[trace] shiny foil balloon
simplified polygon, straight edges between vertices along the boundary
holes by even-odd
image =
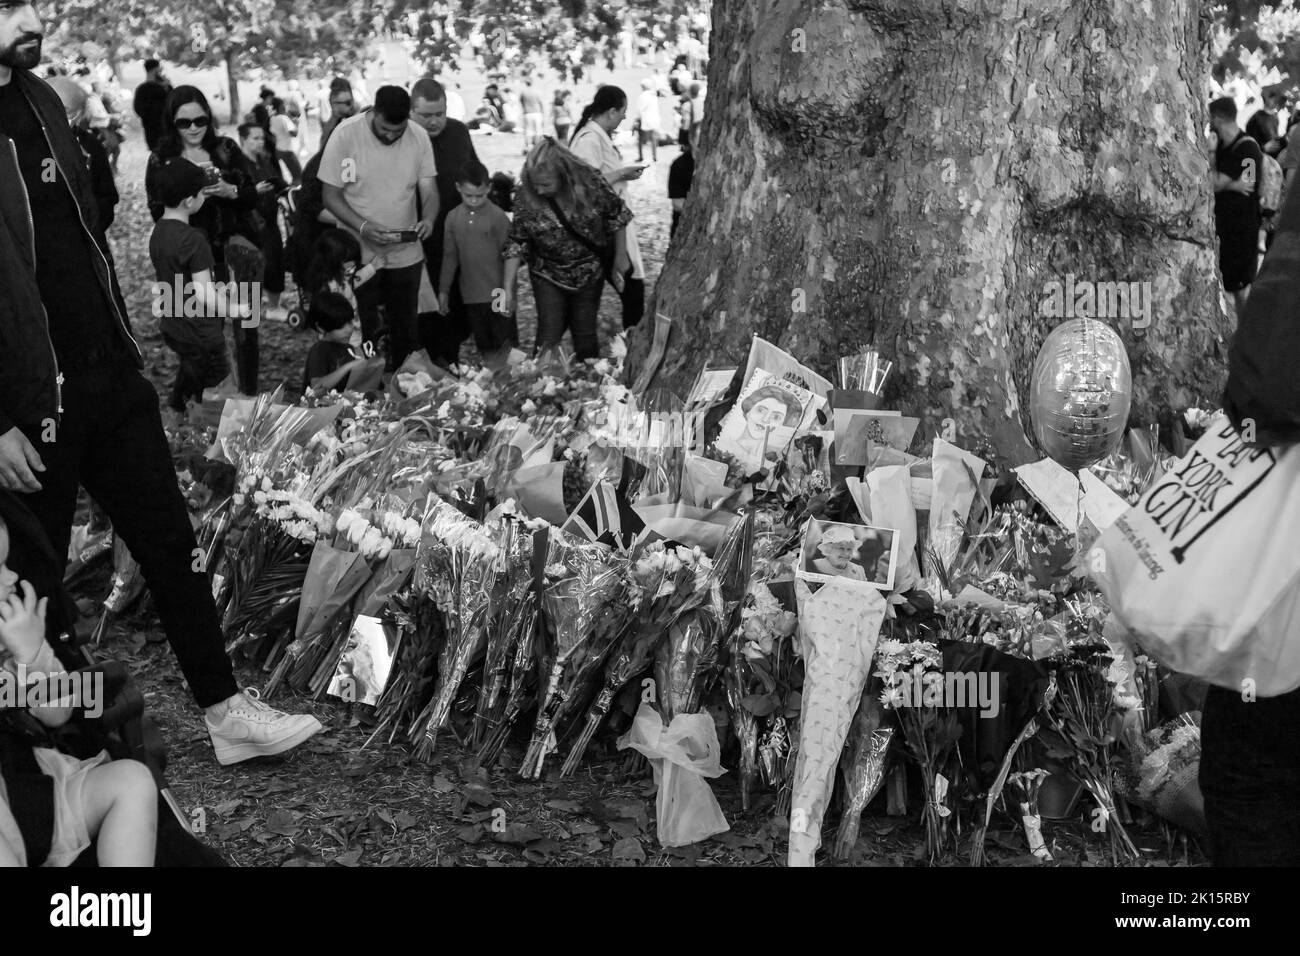
[[[1037,442],[1051,459],[1073,472],[1096,463],[1113,452],[1121,441],[1132,401],[1131,368],[1124,345],[1116,332],[1108,324],[1092,319],[1072,319],[1061,324],[1048,335],[1036,359],[1030,386],[1030,417]]]

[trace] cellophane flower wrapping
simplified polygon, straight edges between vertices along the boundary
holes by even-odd
[[[835,770],[869,673],[886,607],[884,596],[878,591],[838,579],[826,583],[814,593],[802,579],[796,583],[799,612],[799,636],[805,667],[797,762],[794,773],[788,859],[790,866],[814,866],[815,853],[821,843],[821,826],[833,787]]]
[[[663,542],[654,542],[643,549],[632,561],[628,574],[629,605],[636,608],[632,622],[606,668],[603,686],[587,713],[586,721],[562,769],[564,775],[572,773],[606,714],[616,694],[625,684],[649,665],[659,642],[663,640],[671,623],[703,604],[710,592],[711,559],[687,548],[666,547]]]
[[[843,780],[845,803],[833,852],[838,859],[847,859],[857,841],[863,811],[883,786],[888,755],[896,730],[889,722],[881,697],[884,682],[876,677],[869,677],[862,694],[846,748],[841,757],[839,768]]]
[[[424,717],[425,731],[415,753],[420,759],[429,760],[433,756],[437,734],[447,721],[452,703],[474,657],[485,645],[490,601],[499,573],[505,569],[504,555],[509,551],[509,537],[516,532],[515,522],[506,521],[486,527],[435,496],[431,496],[432,503],[425,521],[421,558],[417,558],[417,573],[435,580],[435,598],[447,617],[447,639],[439,658],[437,687]]]
[[[925,822],[927,855],[931,863],[936,862],[945,849],[953,806],[950,785],[960,780],[952,765],[960,732],[956,711],[943,700],[943,656],[938,646],[925,641],[903,642],[891,639],[880,642],[877,648],[876,674],[882,681],[881,704],[896,713],[906,748],[920,768],[925,795],[923,818]]]
[[[538,778],[546,755],[555,749],[555,722],[559,709],[572,691],[573,670],[586,643],[592,638],[596,621],[604,606],[618,599],[624,584],[625,561],[606,548],[578,540],[557,530],[550,537],[550,550],[542,599],[544,625],[542,632],[543,646],[538,660],[541,691],[533,735],[520,770],[521,776]]]
[[[1117,776],[1116,785],[1126,798],[1165,819],[1193,832],[1205,833],[1204,806],[1198,780],[1201,749],[1199,713],[1188,713],[1143,733],[1130,747],[1128,766]]]

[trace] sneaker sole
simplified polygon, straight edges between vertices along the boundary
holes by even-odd
[[[312,724],[305,725],[301,731],[273,743],[260,744],[251,742],[229,745],[222,747],[214,747],[218,763],[224,767],[262,756],[274,756],[301,745],[323,729],[323,725],[317,720],[313,719]]]

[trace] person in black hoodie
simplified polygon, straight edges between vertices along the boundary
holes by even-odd
[[[154,387],[140,372],[143,357],[132,333],[110,252],[100,237],[93,193],[61,101],[33,72],[40,60],[43,26],[32,4],[0,6],[0,193],[0,391],[0,489],[18,494],[38,519],[56,554],[66,561],[79,488],[83,487],[109,515],[115,530],[141,566],[163,628],[205,719],[220,763],[228,764],[297,747],[322,729],[316,718],[279,713],[238,687],[220,629],[207,574],[193,560],[198,551],[186,504],[180,493]],[[52,163],[59,175],[45,176]]]
[[[1211,686],[1206,693],[1201,726],[1202,754],[1198,775],[1215,866],[1300,866],[1300,823],[1295,806],[1300,784],[1300,690],[1273,697],[1246,700],[1242,691]],[[1279,214],[1273,243],[1252,286],[1229,350],[1229,373],[1222,405],[1247,444],[1283,449],[1300,441],[1300,324],[1295,320],[1300,297],[1300,190],[1291,190]]]

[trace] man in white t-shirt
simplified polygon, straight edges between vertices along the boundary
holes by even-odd
[[[411,101],[406,89],[387,85],[376,92],[374,109],[341,122],[333,131],[323,153],[319,171],[325,207],[361,241],[363,265],[377,259],[378,272],[355,291],[364,340],[374,343],[381,333],[380,307],[388,337],[387,367],[394,371],[416,346],[418,300],[424,257],[421,243],[431,235],[439,209],[435,159],[428,135],[417,125],[409,122]]]

